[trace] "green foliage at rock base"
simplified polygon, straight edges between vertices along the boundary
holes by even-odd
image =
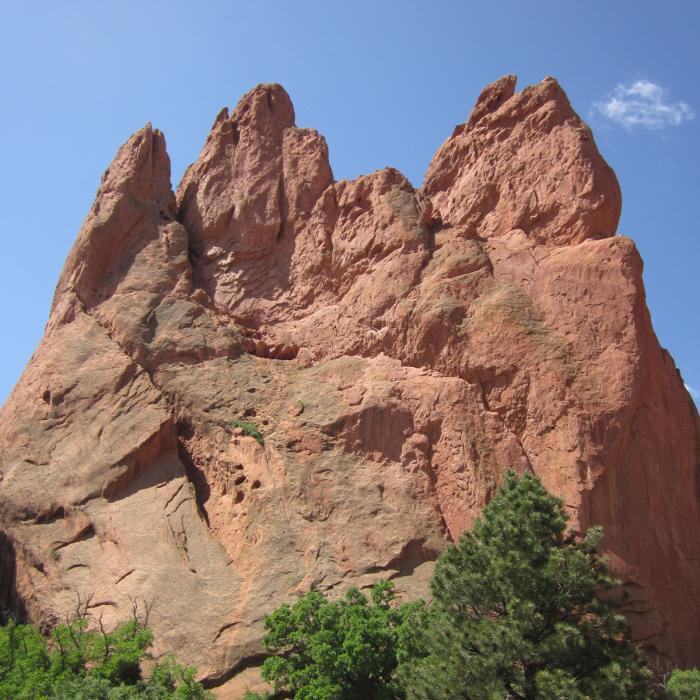
[[[677,669],[673,671],[667,681],[665,686],[667,695],[670,700],[696,700],[700,699],[700,670],[695,669],[683,670]]]
[[[700,699],[700,670],[673,671],[665,686],[652,690],[649,672],[636,646],[630,640],[624,619],[617,611],[620,598],[604,560],[597,554],[603,532],[594,527],[583,537],[567,531],[567,518],[562,501],[549,495],[535,476],[510,474],[470,531],[439,557],[431,584],[432,601],[398,606],[391,581],[374,584],[369,596],[352,587],[342,599],[331,601],[321,592],[311,592],[290,605],[286,603],[266,618],[264,643],[271,655],[263,664],[262,677],[273,685],[273,694],[248,693],[245,699],[287,697],[308,700],[643,700],[653,697],[681,700]],[[84,700],[197,699],[211,697],[195,679],[195,669],[179,667],[170,657],[152,666],[146,679],[140,671],[152,642],[152,632],[135,618],[108,633],[82,618],[68,625],[58,625],[47,639],[34,628],[11,621],[0,629],[0,699],[79,698]]]
[[[147,679],[141,676],[141,662],[149,657],[148,651],[153,641],[152,631],[135,619],[123,623],[111,632],[89,626],[88,618],[82,617],[70,624],[58,625],[47,638],[31,625],[19,624],[11,620],[0,629],[0,700],[38,700],[60,698],[70,698],[78,700],[159,700],[169,698],[184,700],[201,700],[212,697],[195,679],[196,669],[180,667],[171,657],[152,665]]]
[[[381,582],[372,587],[370,600],[356,588],[349,589],[343,599],[331,602],[320,592],[310,592],[292,605],[283,605],[266,619],[264,644],[273,655],[263,663],[262,677],[273,684],[276,692],[285,689],[299,700],[393,700],[404,696],[394,677],[397,661],[397,649],[403,625],[417,606],[393,607],[394,587],[390,582]]]
[[[583,539],[566,532],[567,519],[562,501],[549,495],[536,477],[527,474],[519,478],[511,473],[470,531],[440,556],[431,585],[434,600],[414,626],[409,656],[402,658],[398,677],[409,699],[490,700],[500,699],[585,700],[596,698],[623,700],[649,697],[647,669],[635,645],[630,642],[624,618],[615,611],[614,585],[604,561],[596,553],[603,533],[594,527]]]

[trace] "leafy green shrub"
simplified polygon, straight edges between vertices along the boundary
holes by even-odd
[[[310,592],[292,605],[283,605],[266,618],[264,644],[273,655],[263,663],[262,675],[265,680],[274,684],[275,692],[285,690],[299,700],[390,700],[405,697],[393,677],[397,662],[396,652],[401,628],[415,606],[393,607],[394,587],[390,582],[380,582],[371,589],[371,601],[356,588],[349,589],[343,599],[331,602],[321,592]]]
[[[264,445],[264,439],[262,434],[258,428],[253,423],[237,418],[230,421],[230,426],[234,428],[239,428],[247,435],[254,438],[259,444]]]
[[[684,670],[677,669],[672,672],[666,684],[666,692],[670,700],[697,700],[700,696],[700,669],[692,668],[694,669]]]
[[[615,584],[597,550],[602,534],[600,529],[591,529],[583,540],[565,532],[567,520],[562,501],[549,495],[535,476],[526,474],[518,479],[512,472],[472,528],[454,545],[448,547],[438,561],[431,584],[433,604],[421,612],[398,672],[408,698],[491,700],[495,698],[565,700],[649,698],[648,673],[635,645],[630,642],[624,618],[617,613],[609,592]]]
[[[87,617],[81,617],[75,621],[55,627],[47,639],[32,625],[18,624],[12,620],[0,629],[0,700],[35,700],[39,698],[79,698],[83,700],[121,700],[177,698],[183,700],[198,700],[212,697],[195,679],[196,669],[182,668],[169,657],[153,666],[147,680],[141,677],[141,661],[150,657],[148,653],[153,638],[150,630],[136,618],[124,623],[109,633],[100,625],[99,629],[89,628]]]

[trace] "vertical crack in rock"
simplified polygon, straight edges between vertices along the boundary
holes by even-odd
[[[188,478],[193,485],[198,511],[206,523],[210,527],[209,517],[206,506],[211,494],[211,490],[205,469],[197,465],[188,446],[189,442],[194,436],[194,430],[191,421],[185,418],[180,418],[176,425],[178,440],[177,444],[179,457],[183,464]]]

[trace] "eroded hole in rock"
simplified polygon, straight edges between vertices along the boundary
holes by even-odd
[[[53,506],[45,511],[36,514],[35,521],[37,524],[52,523],[59,519],[65,518],[65,509],[61,506]]]
[[[417,567],[426,562],[436,560],[440,553],[426,545],[425,541],[418,539],[414,539],[408,541],[402,548],[398,556],[391,560],[388,564],[387,568],[395,569],[399,571],[402,576],[411,575]]]
[[[255,417],[256,415],[256,409],[251,407],[244,409],[244,417]]]
[[[65,539],[57,541],[53,543],[52,555],[56,555],[60,550],[72,544],[79,542],[83,542],[95,536],[94,525],[89,520],[81,525],[77,530],[73,532],[71,536]]]
[[[177,422],[176,426],[177,436],[185,440],[191,440],[194,435],[194,429],[192,425],[189,420],[184,419]]]
[[[239,475],[234,481],[234,485],[238,486],[244,483],[247,479],[245,475]]]
[[[258,480],[254,480],[251,485],[251,489],[253,490],[257,489],[261,487],[261,482]]]

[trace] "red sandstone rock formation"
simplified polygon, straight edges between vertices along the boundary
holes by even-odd
[[[115,622],[130,610],[129,596],[158,602],[150,617],[159,643],[198,667],[211,684],[219,684],[260,661],[261,619],[282,601],[313,587],[335,592],[390,576],[407,597],[424,593],[433,559],[471,523],[509,468],[536,471],[548,488],[564,497],[575,527],[605,526],[605,547],[632,594],[627,609],[636,634],[651,649],[678,663],[700,663],[699,419],[669,354],[658,346],[645,303],[641,260],[631,240],[615,235],[621,199],[616,179],[557,83],[552,78],[515,94],[515,77],[507,76],[484,90],[469,118],[436,153],[420,190],[391,168],[350,181],[333,181],[325,141],[316,131],[294,127],[293,105],[280,85],[257,86],[233,110],[219,113],[199,159],[172,194],[164,137],[149,125],[128,139],[107,171],[59,282],[45,336],[0,414],[0,501],[3,602],[24,607],[33,619],[57,619],[73,608],[75,593],[92,593],[94,611]],[[234,418],[254,422],[264,434],[264,445],[231,425]]]

